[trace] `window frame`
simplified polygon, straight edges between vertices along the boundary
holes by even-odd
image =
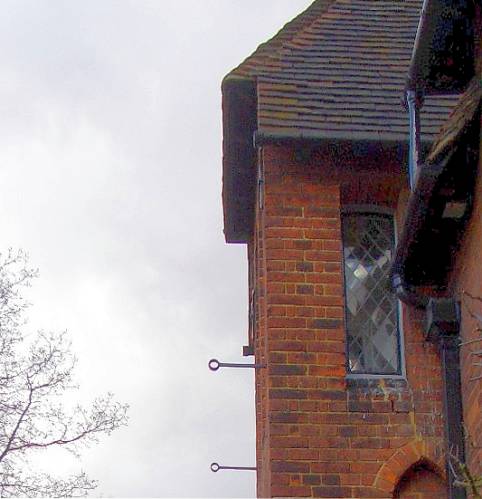
[[[345,276],[345,262],[343,224],[343,220],[346,215],[380,215],[390,217],[392,222],[393,227],[394,241],[393,252],[395,252],[398,240],[398,230],[395,210],[385,206],[366,204],[354,204],[341,207],[341,226],[342,258],[343,262],[342,269],[343,285],[344,307],[345,350],[346,364],[346,378],[353,379],[399,379],[406,380],[405,346],[404,337],[404,322],[403,305],[399,299],[396,299],[397,305],[398,349],[399,347],[399,362],[400,364],[399,373],[395,374],[354,373],[349,370],[349,349],[347,323],[346,285]]]

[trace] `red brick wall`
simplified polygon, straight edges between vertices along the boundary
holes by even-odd
[[[479,173],[476,188],[475,202],[471,219],[467,228],[457,260],[456,270],[453,277],[453,285],[456,291],[456,295],[462,304],[461,338],[462,344],[460,351],[461,357],[461,364],[462,390],[464,410],[464,421],[466,429],[467,443],[466,447],[467,461],[473,472],[478,475],[482,474],[482,367],[474,365],[478,362],[482,362],[481,357],[473,353],[482,349],[482,333],[476,329],[482,326],[470,313],[476,313],[482,315],[482,302],[470,298],[464,292],[476,297],[482,297],[482,263],[481,258],[482,236],[482,164],[479,164]]]
[[[257,370],[256,385],[258,491],[260,497],[282,496],[335,497],[392,497],[399,480],[408,468],[422,459],[443,470],[443,439],[440,360],[435,347],[425,342],[421,331],[423,315],[405,307],[403,317],[407,379],[347,380],[345,369],[345,342],[340,209],[342,204],[379,204],[397,208],[403,180],[394,151],[353,151],[343,148],[296,152],[287,147],[268,146],[263,149],[264,185],[261,208],[257,209],[255,230],[249,248],[251,265],[255,266],[256,312],[255,352],[257,363],[267,363],[267,368]]]

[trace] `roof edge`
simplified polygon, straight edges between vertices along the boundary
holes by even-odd
[[[381,134],[375,133],[371,134],[363,132],[352,132],[348,135],[337,131],[333,132],[301,132],[297,131],[277,132],[258,130],[254,132],[254,145],[257,148],[270,144],[278,144],[298,142],[316,142],[321,143],[325,141],[354,142],[370,142],[408,146],[407,136],[405,134],[391,133]],[[432,141],[422,137],[422,143],[427,146],[432,144]]]
[[[252,76],[256,69],[263,64],[266,60],[276,56],[281,48],[287,43],[297,36],[297,34],[317,19],[319,15],[330,7],[337,0],[314,0],[306,9],[284,25],[279,31],[268,40],[257,47],[253,53],[227,74],[225,78],[232,76],[243,76],[247,77]]]
[[[222,83],[223,166],[223,178],[222,193],[225,241],[229,243],[245,243],[250,233],[254,215],[251,207],[254,189],[252,177],[252,172],[255,167],[255,150],[252,144],[253,133],[256,128],[257,117],[256,104],[256,85],[254,79],[239,77],[226,77]]]

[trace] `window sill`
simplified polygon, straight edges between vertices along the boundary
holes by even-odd
[[[348,411],[351,412],[374,413],[406,413],[413,409],[413,405],[407,379],[403,376],[383,376],[379,375],[370,377],[357,375],[357,377],[351,375],[346,378]]]
[[[403,389],[408,387],[407,379],[405,375],[376,375],[354,374],[347,374],[346,378],[347,382],[347,388],[360,389],[374,389],[382,387],[389,389]]]

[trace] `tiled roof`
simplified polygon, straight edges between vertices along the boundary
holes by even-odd
[[[378,139],[395,140],[406,137],[408,124],[407,114],[401,105],[401,101],[421,9],[421,0],[325,0],[316,2],[302,15],[235,70],[236,75],[249,73],[257,78],[258,98],[258,130],[277,134],[346,137],[361,135]],[[453,97],[427,98],[422,113],[422,132],[428,140],[433,138],[444,121],[453,103]]]
[[[267,62],[284,44],[290,40],[302,29],[316,20],[335,0],[315,0],[307,9],[285,25],[278,33],[269,40],[259,46],[253,54],[252,54],[236,68],[227,75],[227,78],[240,77],[240,78],[253,76],[258,68],[263,67],[263,63]]]
[[[252,149],[252,134],[257,131],[258,137],[281,139],[305,138],[318,140],[329,139],[352,141],[360,140],[408,143],[408,114],[401,104],[423,0],[316,0],[306,11],[289,23],[276,35],[224,78],[223,85],[224,146],[224,177],[223,195],[225,215],[225,232],[228,240],[242,240],[250,231],[247,222],[254,194],[254,168],[249,159]],[[422,141],[431,142],[455,103],[454,98],[447,96],[427,97],[421,114]]]

